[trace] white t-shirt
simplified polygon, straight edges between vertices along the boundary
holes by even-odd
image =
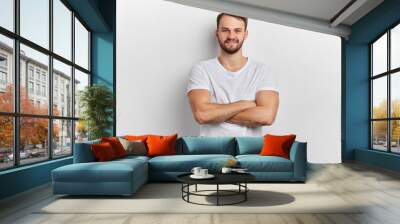
[[[211,103],[226,104],[232,103],[241,100],[256,100],[256,92],[263,90],[271,90],[278,91],[277,84],[275,79],[265,64],[259,62],[253,61],[249,58],[247,62],[239,71],[233,72],[226,70],[216,57],[212,59],[203,61],[200,62],[193,67],[189,77],[186,93],[193,89],[205,89],[209,91],[211,96]],[[253,128],[225,122],[221,123],[215,124],[208,124],[200,125],[200,136],[259,136],[263,135],[261,126]]]

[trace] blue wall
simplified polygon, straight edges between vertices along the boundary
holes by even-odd
[[[92,45],[92,49],[91,53],[92,59],[91,69],[93,74],[92,79],[92,83],[102,83],[107,85],[115,94],[115,84],[114,86],[115,75],[115,0],[90,0],[86,1],[76,0],[67,0],[71,7],[76,11],[92,31],[92,36],[91,41]],[[60,159],[17,168],[0,172],[0,199],[16,194],[47,183],[51,181],[51,171],[56,168],[62,166],[72,163],[72,157]],[[110,132],[115,134],[115,128],[110,126]],[[115,122],[115,114],[114,119]]]
[[[116,55],[115,50],[116,18],[116,5],[115,1],[105,0],[100,0],[97,2],[97,6],[104,18],[104,20],[108,26],[108,32],[99,32],[93,31],[91,40],[92,46],[92,65],[91,69],[93,74],[92,81],[94,83],[99,83],[104,84],[109,87],[112,91],[114,95],[114,106],[113,117],[109,119],[113,119],[113,126],[109,128],[109,132],[111,135],[115,135],[116,114],[115,105],[116,98],[115,95],[115,57]]]
[[[0,174],[0,199],[25,191],[38,186],[42,185],[51,181],[51,171],[56,168],[62,166],[72,163],[72,157],[57,160],[49,161],[43,163],[37,164],[21,167],[15,169],[3,171]]]
[[[342,109],[344,116],[342,126],[343,139],[342,156],[343,160],[356,160],[390,169],[397,169],[399,165],[395,166],[387,159],[387,155],[383,156],[378,152],[369,150],[370,133],[369,114],[369,107],[370,103],[369,92],[369,49],[368,44],[390,27],[400,21],[400,0],[385,0],[385,1],[357,22],[351,27],[352,31],[351,35],[348,41],[343,40],[343,49],[342,53],[344,70],[343,78],[344,78],[342,94],[345,96]],[[392,156],[390,161],[399,157],[392,155],[388,156]],[[358,150],[365,150],[360,152]]]
[[[114,33],[110,32],[111,33],[92,33],[92,75],[93,73],[92,80],[93,83],[98,83],[103,84],[109,87],[115,95],[114,78]],[[108,132],[112,135],[115,135],[115,122],[113,122],[113,126],[109,128]],[[115,121],[115,105],[113,113],[114,115],[111,119]],[[115,102],[115,96],[114,99]]]

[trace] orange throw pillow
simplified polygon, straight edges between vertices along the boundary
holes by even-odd
[[[124,136],[125,139],[131,141],[135,141],[140,140],[144,142],[146,142],[146,140],[149,135],[134,136],[132,135],[128,135]]]
[[[102,142],[104,143],[94,144],[91,145],[91,149],[96,159],[96,160],[101,162],[103,161],[107,161],[112,160],[117,158],[117,157],[113,148],[111,144],[107,142]]]
[[[126,151],[123,146],[120,142],[118,138],[116,137],[103,137],[101,140],[101,142],[109,142],[112,147],[114,151],[117,158],[125,157],[126,155]]]
[[[292,135],[277,136],[266,134],[264,137],[264,142],[263,147],[260,153],[260,155],[265,156],[278,156],[283,157],[289,159],[290,157],[290,149],[294,141],[295,141],[296,135],[290,134]]]
[[[170,155],[175,155],[176,153],[176,146],[177,134],[170,136],[162,136],[150,135],[148,136],[146,141],[148,149],[148,156],[155,157],[153,156]]]

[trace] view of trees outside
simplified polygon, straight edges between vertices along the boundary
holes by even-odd
[[[387,121],[373,121],[372,125],[373,137],[373,145],[374,149],[382,150],[387,151]],[[396,120],[391,122],[391,151],[400,153],[400,120]],[[373,108],[373,112],[374,116],[379,116],[385,113],[387,105],[387,101],[382,101],[378,106]],[[400,99],[398,98],[392,101],[392,112],[396,117],[400,117]]]
[[[44,118],[22,117],[20,119],[20,135],[19,139],[20,143],[20,154],[21,164],[31,163],[48,158],[48,119]],[[14,126],[12,117],[8,116],[0,116],[0,123],[2,127],[0,131],[0,169],[4,166],[11,166],[14,160],[13,145],[13,130]],[[20,91],[20,104],[24,106],[26,113],[35,114],[40,114],[49,109],[46,106],[36,105],[31,101],[25,88],[21,86]],[[13,90],[12,85],[8,85],[6,93],[0,93],[0,106],[7,108],[12,107],[12,100]],[[53,132],[53,139],[58,139],[59,135],[59,127],[55,124]]]
[[[13,129],[13,117],[9,116],[0,116],[0,126],[3,128],[0,128],[0,169],[10,167],[14,166],[13,165],[13,158],[12,160],[13,152],[13,134],[14,136]],[[2,99],[1,94],[0,96],[0,102]]]

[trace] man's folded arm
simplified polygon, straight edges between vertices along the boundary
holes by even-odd
[[[265,90],[257,92],[256,97],[256,107],[250,108],[240,112],[232,117],[227,122],[249,127],[256,127],[261,126],[272,125],[275,120],[279,105],[279,96],[278,92],[270,90]]]
[[[247,109],[255,107],[256,103],[253,101],[244,100],[228,104],[218,104],[210,102],[210,94],[208,90],[202,89],[192,89],[188,94],[189,101],[194,119],[200,124],[221,123],[226,121],[231,118],[238,113]]]

